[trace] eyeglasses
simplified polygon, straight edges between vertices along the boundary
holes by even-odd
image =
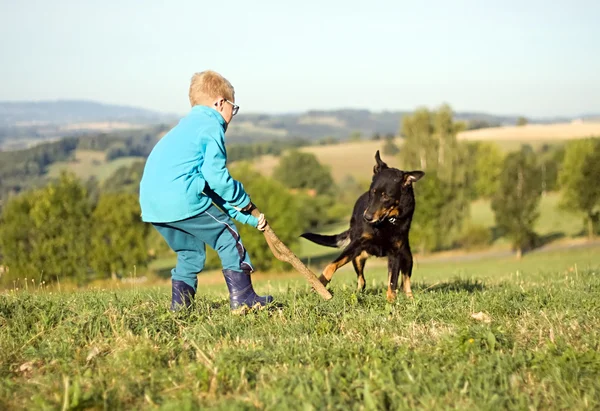
[[[238,113],[239,109],[239,106],[235,104],[228,100],[224,100],[229,103],[233,106],[232,112],[232,116],[234,116]]]
[[[238,113],[239,109],[239,106],[230,101],[226,99],[224,99],[222,100],[232,105],[233,106],[232,111],[232,116],[234,116]],[[215,102],[214,105],[216,107],[218,106],[218,102]]]

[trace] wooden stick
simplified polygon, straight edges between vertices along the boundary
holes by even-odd
[[[277,236],[268,223],[263,233],[268,244],[273,254],[278,260],[289,263],[299,272],[305,277],[310,284],[318,293],[323,299],[328,300],[332,298],[331,294],[319,280],[317,276],[301,262],[301,261]],[[250,213],[255,217],[258,218],[261,213],[255,206]]]

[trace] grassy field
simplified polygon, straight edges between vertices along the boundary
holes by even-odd
[[[474,130],[470,130],[459,133],[458,138],[462,140],[493,141],[505,141],[528,142],[543,141],[548,142],[555,141],[559,141],[596,136],[600,135],[600,122],[573,122],[571,123],[539,124],[530,124],[523,126],[508,126],[487,128]]]
[[[313,146],[300,148],[301,151],[308,152],[314,154],[321,163],[329,167],[336,182],[340,182],[349,175],[353,177],[358,181],[365,180],[370,180],[375,162],[375,154],[377,150],[382,150],[385,141],[360,141],[358,142],[345,142],[340,144],[317,146]],[[279,161],[279,157],[269,156],[262,156],[254,161],[253,165],[260,172],[267,176],[271,176]],[[400,164],[397,156],[386,156],[382,153],[382,158],[391,166],[399,167]],[[401,143],[401,139],[395,139],[397,144]]]
[[[224,283],[202,286],[192,311],[173,314],[167,311],[168,287],[141,288],[130,284],[119,290],[92,290],[69,293],[46,290],[13,291],[0,295],[0,409],[8,409],[340,409],[599,409],[600,401],[600,246],[560,252],[527,254],[523,260],[493,259],[456,263],[418,263],[413,278],[414,302],[400,297],[393,305],[384,301],[386,270],[379,264],[367,265],[367,292],[355,294],[355,279],[351,269],[343,269],[332,281],[333,300],[326,302],[309,291],[304,281],[294,273],[255,280],[258,292],[271,292],[280,304],[279,308],[235,317],[229,313]]]
[[[382,150],[384,142],[380,141],[361,141],[357,142],[347,142],[331,145],[303,147],[299,150],[314,154],[321,163],[329,168],[336,183],[342,182],[347,176],[351,176],[358,181],[370,180],[374,163],[374,157],[377,150]],[[506,152],[519,149],[522,144],[527,143],[536,149],[545,144],[555,145],[564,143],[564,141],[542,140],[502,140],[494,141]],[[253,165],[256,170],[267,176],[272,176],[274,170],[278,164],[280,158],[270,155],[265,155],[254,160]],[[392,167],[403,168],[398,156],[385,155],[382,151],[382,159]],[[403,140],[396,138],[395,143],[401,148]]]
[[[75,160],[66,162],[59,162],[51,165],[48,175],[51,177],[59,175],[60,171],[64,169],[71,171],[77,175],[81,179],[86,180],[92,176],[96,177],[100,182],[107,178],[119,168],[123,166],[128,166],[136,161],[144,159],[140,157],[123,157],[107,162],[105,158],[105,152],[86,150],[75,150]]]
[[[538,234],[542,236],[550,236],[559,238],[564,237],[572,237],[583,234],[584,224],[583,217],[573,214],[567,212],[558,208],[560,198],[560,194],[553,191],[540,199],[539,211],[540,215],[535,225],[535,229]],[[491,228],[495,226],[494,214],[489,200],[477,200],[471,204],[471,219],[473,223],[482,225]]]

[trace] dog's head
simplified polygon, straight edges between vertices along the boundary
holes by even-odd
[[[396,168],[392,168],[382,161],[378,150],[375,156],[376,163],[373,169],[374,173],[368,196],[368,204],[363,216],[364,220],[370,224],[377,224],[389,218],[395,217],[401,214],[400,210],[408,206],[414,206],[414,196],[412,188],[412,184],[422,178],[426,174],[422,171],[403,171]]]

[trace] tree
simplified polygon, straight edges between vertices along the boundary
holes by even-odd
[[[317,142],[317,144],[322,145],[332,145],[340,143],[338,142],[340,141],[336,138],[332,136],[328,136],[330,137],[325,137]]]
[[[486,120],[479,119],[475,119],[470,121],[469,121],[466,128],[469,130],[474,130],[487,128],[496,127],[500,126],[500,124],[496,122],[489,122]]]
[[[526,118],[522,116],[518,117],[516,124],[518,126],[524,126],[528,124],[528,122],[527,118]]]
[[[72,278],[82,283],[86,280],[87,270],[87,253],[89,249],[89,222],[91,209],[84,186],[73,174],[63,172],[57,180],[38,190],[25,192],[9,200],[3,210],[0,232],[0,246],[3,250],[4,262],[10,268],[11,278],[21,277],[42,278],[47,281],[53,281],[60,278]]]
[[[381,133],[375,132],[372,136],[371,140],[376,141],[382,140],[381,139],[381,135],[379,134]]]
[[[295,189],[314,189],[319,194],[332,194],[335,190],[335,185],[329,168],[321,164],[315,155],[311,153],[301,152],[297,150],[293,150],[281,158],[279,164],[275,169],[273,175],[287,187]]]
[[[539,155],[539,159],[542,182],[542,193],[544,196],[546,192],[558,190],[558,173],[564,158],[565,150],[563,145],[556,147],[542,147]]]
[[[441,248],[442,239],[442,215],[445,198],[444,186],[442,182],[438,177],[436,171],[430,171],[419,183],[417,190],[415,186],[415,196],[416,206],[413,220],[411,224],[410,241],[414,244],[419,252],[423,253]]]
[[[119,168],[105,180],[102,186],[102,191],[107,192],[116,192],[139,193],[139,186],[145,165],[145,161],[137,161],[127,166],[123,166]]]
[[[303,227],[304,231],[311,230],[317,230],[328,224],[332,224],[338,222],[348,216],[352,211],[349,205],[353,206],[354,202],[358,196],[356,196],[347,202],[344,203],[341,197],[326,195],[311,195],[305,192],[297,192],[294,196],[299,209],[299,216],[303,223]]]
[[[587,225],[588,237],[593,238],[595,231],[594,226],[598,219],[600,212],[600,172],[600,138],[588,138],[569,142],[566,147],[563,164],[559,174],[559,180],[562,191],[561,207],[572,212],[584,214]]]
[[[534,224],[539,216],[538,207],[541,196],[540,174],[535,155],[530,151],[523,148],[519,151],[509,154],[504,161],[504,170],[500,177],[498,192],[493,196],[491,205],[495,215],[496,224],[512,241],[512,245],[516,250],[517,258],[521,258],[523,250],[533,246],[535,239]]]
[[[125,141],[117,141],[110,146],[106,152],[106,161],[111,161],[117,158],[127,156],[129,153],[127,149]]]
[[[360,131],[353,131],[350,135],[349,140],[353,142],[361,141],[362,137],[362,135]]]
[[[419,169],[425,171],[427,176],[435,172],[442,184],[445,197],[443,202],[439,203],[440,212],[436,215],[440,216],[438,247],[448,247],[452,245],[455,239],[462,231],[462,225],[469,212],[470,192],[469,187],[471,166],[466,143],[459,143],[456,137],[458,132],[464,128],[464,124],[455,122],[451,108],[447,105],[443,105],[433,112],[425,108],[418,108],[413,115],[402,117],[402,134],[405,138],[400,155],[404,169]]]
[[[139,268],[145,267],[148,260],[148,253],[146,241],[150,225],[143,223],[140,219],[141,212],[137,195],[130,193],[103,193],[100,197],[96,208],[93,212],[91,221],[92,225],[91,247],[89,259],[91,267],[103,277],[116,278],[117,274],[130,270],[135,266]]]
[[[392,141],[394,140],[386,140],[382,149],[383,154],[386,155],[393,156],[397,155],[400,151],[399,147]]]
[[[419,168],[422,170],[427,170],[431,169],[434,162],[434,158],[437,158],[437,142],[433,135],[434,131],[433,127],[432,114],[427,108],[419,108],[411,115],[402,116],[401,134],[405,137],[405,140],[401,156],[406,168]]]
[[[475,194],[475,198],[483,197],[484,198],[491,198],[496,192],[498,188],[498,179],[502,171],[504,156],[499,147],[496,143],[488,142],[477,142],[473,143],[469,143],[470,147],[470,155],[474,168],[474,176],[473,187]]]

